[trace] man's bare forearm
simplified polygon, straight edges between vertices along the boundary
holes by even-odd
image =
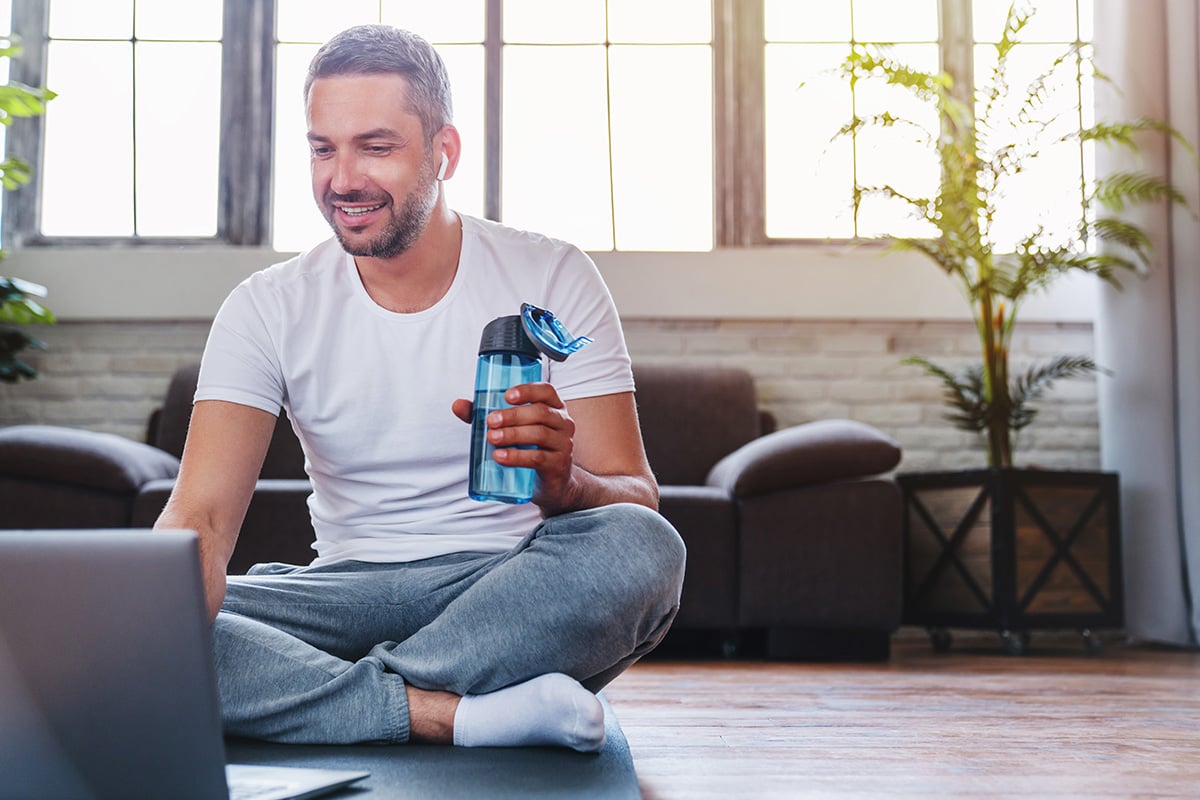
[[[214,619],[223,601],[226,571],[275,426],[275,417],[262,410],[227,402],[210,400],[196,402],[191,418],[179,475],[171,496],[154,527],[195,530],[199,535],[200,555],[209,614]]]
[[[658,483],[651,477],[635,475],[597,475],[575,464],[568,490],[559,502],[551,503],[548,498],[539,503],[546,517],[564,513],[619,503],[635,503],[657,511],[659,503]]]
[[[236,539],[237,532],[217,532],[211,521],[199,515],[186,513],[169,501],[154,526],[156,530],[174,529],[195,531],[198,535],[200,561],[207,608],[210,620],[215,618],[223,602],[226,585],[226,572]]]

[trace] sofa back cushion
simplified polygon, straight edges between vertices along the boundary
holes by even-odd
[[[733,367],[706,367],[650,364],[635,364],[636,400],[648,459],[661,485],[703,485],[709,470],[722,458],[770,429],[771,419],[758,412],[754,381],[747,370]],[[181,458],[189,424],[199,368],[196,364],[180,368],[171,379],[163,405],[151,422],[146,441],[167,452]],[[261,474],[261,478],[305,478],[303,453],[285,412],[281,413]]]
[[[172,376],[162,405],[151,419],[150,428],[147,433],[148,443],[181,459],[186,437],[198,378],[199,364],[193,364],[179,368]]]
[[[175,372],[170,382],[162,406],[151,419],[147,435],[147,442],[181,459],[187,434],[198,378],[199,364],[192,364],[181,368]],[[303,453],[285,412],[280,413],[273,436],[260,476],[265,479],[306,478]]]
[[[637,409],[649,463],[661,485],[703,485],[708,472],[717,461],[763,433],[753,380],[748,371],[734,367],[711,367],[647,364],[634,364]]]

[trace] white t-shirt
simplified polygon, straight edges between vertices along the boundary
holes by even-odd
[[[588,335],[595,341],[559,364],[543,358],[543,375],[565,400],[632,391],[633,379],[616,309],[594,263],[573,245],[462,215],[463,237],[459,268],[450,289],[434,306],[416,313],[393,313],[377,305],[365,291],[352,258],[332,239],[290,260],[255,273],[233,290],[216,315],[204,353],[195,400],[225,400],[275,413],[285,407],[301,443],[313,491],[308,502],[316,537],[317,565],[346,559],[398,563],[454,552],[505,553],[541,520],[537,506],[476,502],[467,496],[470,427],[450,412],[453,399],[472,397],[480,336],[485,325],[497,317],[519,313],[523,301],[551,310],[574,335]]]

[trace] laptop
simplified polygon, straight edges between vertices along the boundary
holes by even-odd
[[[205,614],[196,534],[188,531],[89,530],[85,531],[0,531],[0,800],[42,798],[93,800],[152,798],[209,800],[246,797],[267,800],[316,797],[366,778],[369,772],[226,764],[208,622]]]

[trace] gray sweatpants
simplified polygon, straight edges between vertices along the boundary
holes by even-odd
[[[323,567],[259,564],[246,577],[230,577],[224,604],[212,631],[226,734],[298,743],[406,742],[410,734],[405,685],[464,694],[485,694],[545,673],[562,671],[596,692],[660,642],[678,608],[685,556],[682,540],[666,520],[641,506],[620,504],[547,518],[511,552],[495,555],[460,553],[408,563],[343,562]]]

